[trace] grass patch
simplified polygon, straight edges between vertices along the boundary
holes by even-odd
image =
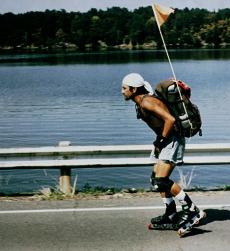
[[[225,185],[223,189],[225,191],[230,191],[230,185]]]
[[[91,186],[87,183],[86,183],[81,190],[78,191],[85,194],[95,195],[102,194],[106,194],[111,195],[122,191],[122,189],[116,188],[111,188],[100,186],[93,187]]]
[[[94,187],[87,183],[83,187],[74,194],[66,194],[60,191],[58,187],[51,187],[43,188],[37,192],[18,193],[14,193],[8,194],[0,193],[0,197],[4,199],[15,200],[21,200],[25,199],[34,200],[59,200],[72,199],[76,199],[84,197],[91,197],[91,196],[96,198],[105,195],[109,195],[113,196],[114,195],[125,194],[138,194],[151,192],[155,193],[159,193],[152,188],[148,189],[139,188],[141,189],[131,188],[126,189],[122,188],[118,188],[98,186]],[[219,187],[212,188],[198,187],[200,186],[189,188],[191,189],[185,189],[185,191],[192,192],[197,192],[220,191],[230,191],[230,184]]]

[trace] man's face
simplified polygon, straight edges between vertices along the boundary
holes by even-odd
[[[130,100],[132,97],[134,93],[134,89],[129,87],[128,85],[122,85],[122,91],[121,92],[124,97],[125,100]]]

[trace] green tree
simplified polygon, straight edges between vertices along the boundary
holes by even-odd
[[[44,47],[52,47],[59,43],[67,44],[72,43],[76,44],[80,50],[84,50],[86,45],[91,45],[93,50],[98,50],[100,41],[104,42],[109,46],[115,46],[124,43],[129,44],[131,41],[133,45],[141,45],[146,42],[154,41],[158,47],[162,47],[162,42],[151,7],[143,7],[130,11],[125,8],[114,7],[106,10],[102,10],[92,9],[85,13],[75,12],[68,13],[64,10],[57,11],[55,10],[47,10],[43,12],[29,12],[22,14],[17,14],[10,13],[0,14],[0,46],[23,47],[31,46]],[[161,28],[167,45],[174,47],[199,47],[205,44],[212,45],[217,47],[225,43],[229,43],[230,37],[229,31],[230,9],[223,9],[216,12],[210,11],[203,9],[190,9],[186,8],[182,10],[176,9],[174,14],[171,14],[167,21]]]

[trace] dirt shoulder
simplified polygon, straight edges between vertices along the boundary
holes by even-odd
[[[95,194],[81,193],[81,192],[71,196],[73,195],[55,194],[42,194],[22,195],[18,195],[0,196],[0,201],[50,201],[57,201],[80,200],[105,200],[128,199],[145,199],[143,198],[150,199],[158,198],[160,197],[158,192],[136,192],[132,193],[128,192],[121,192],[112,194],[106,193],[99,193]],[[230,191],[217,191],[213,190],[215,191],[188,191],[189,195],[192,197],[217,197],[217,198],[221,197],[230,198]]]

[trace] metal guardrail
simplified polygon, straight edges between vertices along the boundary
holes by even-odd
[[[47,147],[21,148],[4,148],[0,149],[0,169],[22,169],[29,168],[27,169],[48,168],[58,168],[61,170],[60,187],[63,192],[71,192],[71,187],[70,180],[71,168],[110,167],[146,166],[154,164],[155,161],[149,158],[150,153],[153,149],[153,145],[125,145],[103,146],[63,146],[60,143],[59,146]],[[216,164],[230,164],[230,143],[215,143],[211,144],[187,144],[185,152],[184,163],[186,165],[198,164],[201,165],[205,164],[209,165]]]

